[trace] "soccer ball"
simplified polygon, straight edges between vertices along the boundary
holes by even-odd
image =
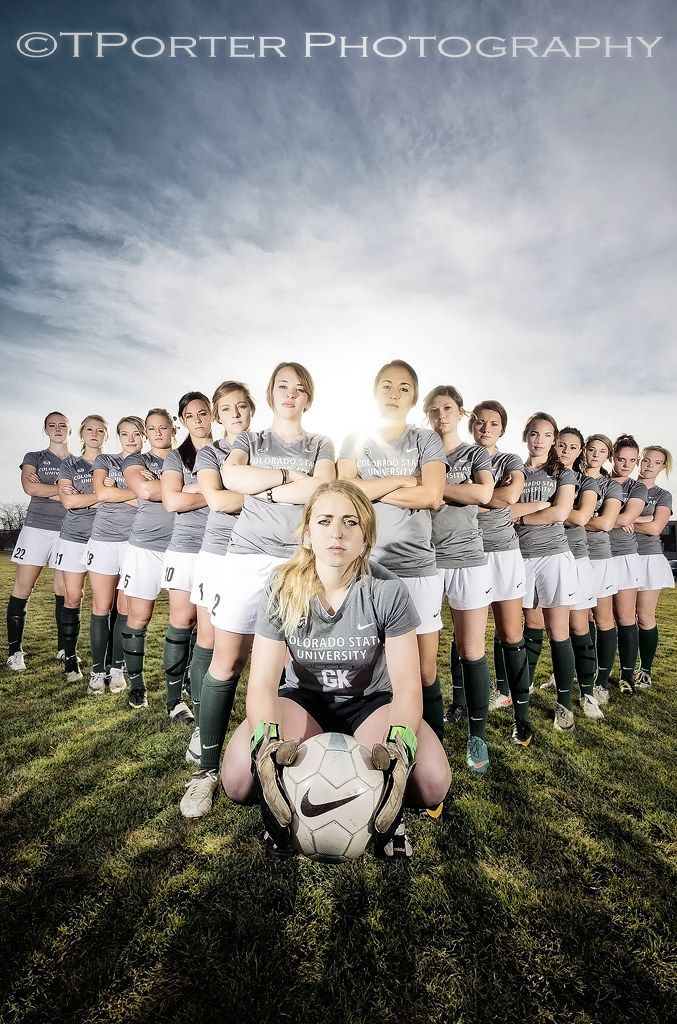
[[[283,784],[292,807],[292,846],[310,859],[335,862],[349,861],[363,855],[373,833],[373,817],[384,787],[384,774],[373,768],[370,752],[351,736],[333,732],[314,736],[300,745],[296,762],[283,770]]]

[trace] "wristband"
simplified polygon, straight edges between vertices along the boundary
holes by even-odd
[[[414,763],[417,747],[417,739],[414,731],[410,726],[393,725],[389,728],[385,742],[393,742],[398,737],[401,739],[407,751],[409,766]]]
[[[277,740],[280,738],[278,723],[266,723],[261,719],[257,724],[250,740],[250,752],[252,756],[257,753],[266,735],[266,730],[268,730],[268,739]]]
[[[285,468],[281,468],[282,478],[282,485],[285,485],[288,481],[288,474],[286,469]]]

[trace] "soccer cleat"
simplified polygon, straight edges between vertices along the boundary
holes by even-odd
[[[121,668],[111,668],[109,678],[109,687],[110,693],[116,694],[124,691],[127,687],[127,682],[124,675],[124,670]]]
[[[181,701],[168,710],[169,722],[189,725],[194,723],[195,720],[192,712],[185,702]]]
[[[557,731],[567,732],[572,733],[575,728],[575,723],[573,711],[567,709],[559,703],[555,703],[555,708],[554,729]]]
[[[556,686],[554,674],[551,674],[547,681],[539,686],[540,690],[549,691],[556,691]]]
[[[96,673],[92,672],[89,679],[87,690],[88,694],[95,695],[99,695],[105,693],[106,683],[106,678],[105,673],[100,672]]]
[[[193,731],[185,756],[186,763],[200,765],[201,753],[200,731],[198,726]]]
[[[434,807],[418,807],[416,812],[421,819],[437,821],[441,819],[443,812],[443,802]]]
[[[83,675],[78,664],[77,668],[67,671],[65,669],[64,673],[66,682],[70,683],[79,681],[83,679]]]
[[[196,820],[206,815],[211,811],[215,798],[218,785],[218,775],[215,769],[208,771],[199,771],[193,774],[191,779],[186,785],[186,791],[180,803],[180,810],[183,817],[192,820]]]
[[[605,705],[609,703],[610,696],[608,689],[600,685],[595,685],[593,688],[593,694],[599,705]]]
[[[134,709],[142,709],[148,707],[147,693],[145,687],[134,688],[129,691],[128,698],[128,705]]]
[[[445,717],[446,722],[454,726],[459,727],[465,724],[467,713],[467,709],[463,706],[455,703],[451,703],[448,708]]]
[[[650,674],[641,668],[637,673],[634,680],[634,687],[635,691],[642,691],[648,689],[652,684],[652,680]]]
[[[411,844],[405,830],[404,822],[401,820],[392,835],[384,844],[381,837],[375,836],[374,845],[374,855],[388,861],[411,858],[413,852]]]
[[[466,764],[469,769],[475,773],[482,774],[486,772],[489,766],[489,758],[487,745],[480,737],[474,736],[470,736],[467,742],[466,755]]]
[[[495,689],[490,696],[489,705],[489,710],[500,709],[511,709],[513,704],[512,698],[509,694],[505,695]]]
[[[264,839],[267,858],[272,861],[277,861],[286,860],[297,855],[297,851],[289,845],[285,847],[281,847],[276,844],[268,832],[264,832]]]
[[[61,649],[57,651],[56,658],[57,661],[65,661],[65,649]]]
[[[19,650],[7,658],[7,667],[14,672],[21,672],[26,670],[25,660],[23,651]]]
[[[585,716],[591,719],[600,720],[604,718],[604,715],[599,705],[599,703],[595,697],[587,694],[585,694],[580,698],[579,703]]]
[[[534,731],[529,721],[523,720],[517,720],[514,725],[512,733],[512,742],[516,745],[520,745],[527,748],[532,743],[534,735]]]
[[[635,691],[634,692],[634,688],[633,683],[625,679],[621,678],[619,682],[619,686],[620,694],[624,696],[633,696]]]

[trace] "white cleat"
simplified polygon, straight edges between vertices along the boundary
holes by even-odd
[[[554,674],[551,674],[547,681],[540,685],[539,689],[545,691],[556,691],[556,686]]]
[[[65,651],[64,649],[60,649],[59,651],[58,649],[56,656],[56,660],[61,662],[65,661]]]
[[[65,680],[70,683],[79,681],[83,679],[83,675],[78,666],[77,670],[72,670],[68,672],[65,672]]]
[[[651,675],[641,668],[637,673],[634,680],[634,685],[635,691],[642,691],[652,687],[652,682]]]
[[[111,668],[109,679],[109,687],[110,693],[115,694],[123,692],[127,687],[127,682],[124,675],[124,670],[120,668]]]
[[[26,670],[24,655],[23,651],[19,650],[7,658],[7,667],[14,672],[22,672]]]
[[[200,771],[194,774],[191,779],[186,785],[186,791],[180,803],[181,814],[187,819],[196,820],[206,815],[211,811],[215,798],[218,785],[218,773],[213,769],[212,771]]]
[[[575,728],[574,712],[567,709],[559,703],[555,703],[555,707],[554,730],[570,733],[573,732]]]
[[[489,710],[501,709],[503,710],[512,708],[513,704],[512,697],[509,695],[503,695],[500,691],[496,690],[492,692],[489,703]]]
[[[188,764],[200,765],[201,751],[200,732],[199,727],[196,727],[193,732],[185,755],[185,759]]]
[[[599,720],[604,719],[604,715],[599,705],[598,700],[593,696],[583,694],[579,702],[585,716],[591,719]]]
[[[593,686],[593,695],[599,705],[608,705],[610,698],[608,688],[598,685]]]
[[[96,673],[92,672],[90,676],[87,689],[88,694],[95,695],[100,695],[105,693],[106,683],[106,678],[105,673],[101,672]]]
[[[170,722],[184,724],[194,724],[194,715],[186,703],[182,701],[174,706],[168,713]]]

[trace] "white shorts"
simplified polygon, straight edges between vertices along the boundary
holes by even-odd
[[[228,552],[225,556],[210,610],[210,619],[215,628],[244,635],[254,634],[261,597],[271,573],[279,566],[285,564],[287,559],[259,554],[237,554]]]
[[[192,589],[195,563],[198,556],[196,552],[192,553],[167,550],[164,555],[163,565],[162,588],[168,590],[180,590],[190,593]]]
[[[407,588],[421,622],[416,631],[417,636],[440,631],[442,627],[441,611],[442,587],[439,575],[422,577],[398,577]]]
[[[617,570],[613,558],[591,560],[593,572],[595,578],[596,596],[597,600],[607,597],[611,597],[618,592]]]
[[[129,544],[125,553],[121,569],[120,579],[117,589],[122,590],[127,597],[149,600],[155,600],[158,596],[162,587],[162,573],[164,552],[146,549]]]
[[[226,555],[220,555],[203,551],[200,551],[196,556],[190,600],[195,606],[212,609],[214,602],[218,582],[223,574]]]
[[[124,558],[128,545],[126,541],[112,541],[94,540],[90,538],[87,544],[82,560],[87,571],[112,576],[120,576]]]
[[[528,608],[538,607],[545,608],[569,606],[576,597],[578,584],[574,558],[570,551],[556,554],[524,559],[526,579],[523,607]]]
[[[11,559],[13,563],[37,566],[43,566],[48,565],[53,552],[59,539],[59,532],[32,527],[24,526],[20,532]]]
[[[630,589],[637,589],[640,584],[642,572],[638,553],[629,553],[631,554],[613,556],[612,559],[616,567],[618,591]]]
[[[491,599],[492,603],[517,599],[522,600],[525,594],[526,584],[526,576],[523,558],[519,548],[503,551],[487,552],[488,564],[491,572],[492,584],[492,592]]]
[[[591,561],[588,557],[583,557],[578,559],[574,559],[577,576],[578,585],[576,595],[574,599],[575,603],[570,606],[572,610],[586,610],[596,606],[597,602],[596,591],[596,582]]]
[[[492,572],[488,564],[470,567],[437,569],[442,586],[442,593],[447,597],[450,607],[454,610],[463,611],[481,608],[487,608],[493,599]]]
[[[87,542],[78,542],[67,540],[60,537],[52,553],[49,564],[51,568],[72,573],[85,573],[86,569],[83,563],[83,559],[87,546]]]
[[[675,584],[671,568],[665,556],[661,552],[652,554],[638,555],[641,569],[639,591],[647,591],[674,588]]]

